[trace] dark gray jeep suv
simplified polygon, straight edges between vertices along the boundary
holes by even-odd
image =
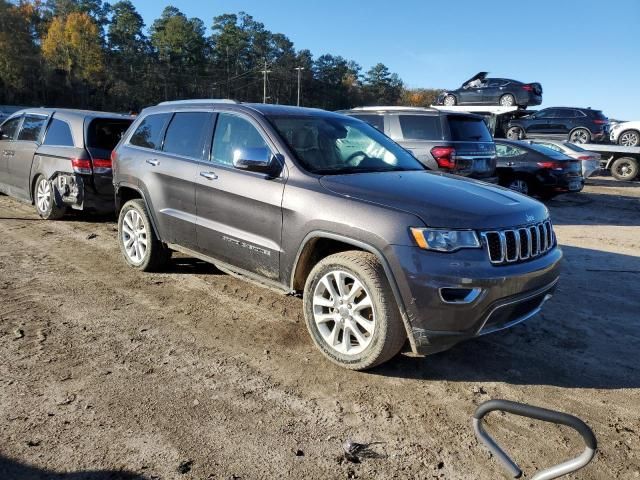
[[[141,270],[159,269],[174,250],[211,262],[220,267],[288,293],[302,293],[307,327],[315,344],[333,362],[350,369],[368,369],[395,356],[407,341],[415,354],[433,353],[445,349],[465,339],[505,328],[536,314],[555,289],[561,256],[545,205],[502,187],[426,170],[422,164],[378,130],[354,118],[320,110],[225,101],[202,100],[164,103],[144,110],[115,150],[113,161],[120,248],[127,263]]]

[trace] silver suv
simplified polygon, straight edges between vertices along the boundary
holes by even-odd
[[[482,116],[464,113],[457,113],[417,107],[375,107],[362,107],[340,112],[367,122],[390,137],[410,152],[428,168],[478,179],[497,184],[496,169],[496,152],[492,137]]]
[[[555,289],[561,257],[545,205],[509,190],[460,177],[427,171],[414,157],[369,124],[347,116],[320,110],[270,105],[201,100],[166,103],[144,110],[116,149],[113,157],[114,183],[119,214],[118,237],[123,257],[131,267],[143,270],[160,269],[174,250],[199,258],[282,291],[302,295],[307,327],[315,344],[331,361],[350,369],[367,369],[395,357],[407,341],[413,353],[424,354],[443,350],[463,340],[513,325],[537,313]]]

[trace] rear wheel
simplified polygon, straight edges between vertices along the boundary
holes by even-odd
[[[591,142],[591,136],[590,132],[586,129],[582,128],[578,128],[570,133],[569,138],[569,142],[576,144],[583,144]]]
[[[512,127],[508,129],[506,134],[506,138],[512,140],[517,140],[522,139],[525,137],[524,132],[520,127]]]
[[[319,262],[311,271],[306,282],[304,292],[304,310],[307,327],[315,344],[329,360],[347,369],[362,370],[374,367],[392,358],[400,351],[406,340],[406,334],[401,317],[383,267],[375,256],[369,253],[360,251],[348,251],[329,256]]]
[[[623,157],[615,160],[611,166],[611,173],[614,178],[621,181],[630,181],[634,179],[638,176],[639,168],[638,161],[632,158],[628,157]]]
[[[170,257],[171,251],[163,245],[155,235],[144,201],[140,199],[127,201],[120,211],[118,225],[118,237],[120,249],[125,259],[129,265],[143,271],[156,271],[161,269],[166,263]]]
[[[508,188],[528,196],[531,191],[531,187],[528,181],[524,179],[520,178],[514,178],[510,180],[504,185]]]
[[[66,211],[66,208],[58,206],[55,201],[55,194],[52,182],[45,177],[41,175],[36,180],[34,187],[33,198],[37,213],[42,218],[48,220],[54,220],[62,218]]]
[[[511,94],[506,94],[502,96],[501,95],[499,102],[500,106],[510,107],[515,105],[515,97]]]
[[[629,146],[631,147],[640,145],[640,132],[635,130],[629,130],[622,132],[618,138],[618,144],[622,146]]]
[[[452,95],[446,95],[444,99],[443,104],[446,106],[455,106],[457,103],[456,97]]]

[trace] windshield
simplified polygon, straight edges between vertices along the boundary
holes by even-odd
[[[334,174],[388,171],[425,170],[424,166],[404,149],[369,124],[349,117],[327,117],[319,116],[268,116],[269,119],[305,169],[315,174]]]

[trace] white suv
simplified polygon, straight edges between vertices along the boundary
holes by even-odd
[[[612,127],[610,133],[610,139],[612,143],[616,143],[623,146],[640,146],[640,121],[631,121],[619,123]]]

